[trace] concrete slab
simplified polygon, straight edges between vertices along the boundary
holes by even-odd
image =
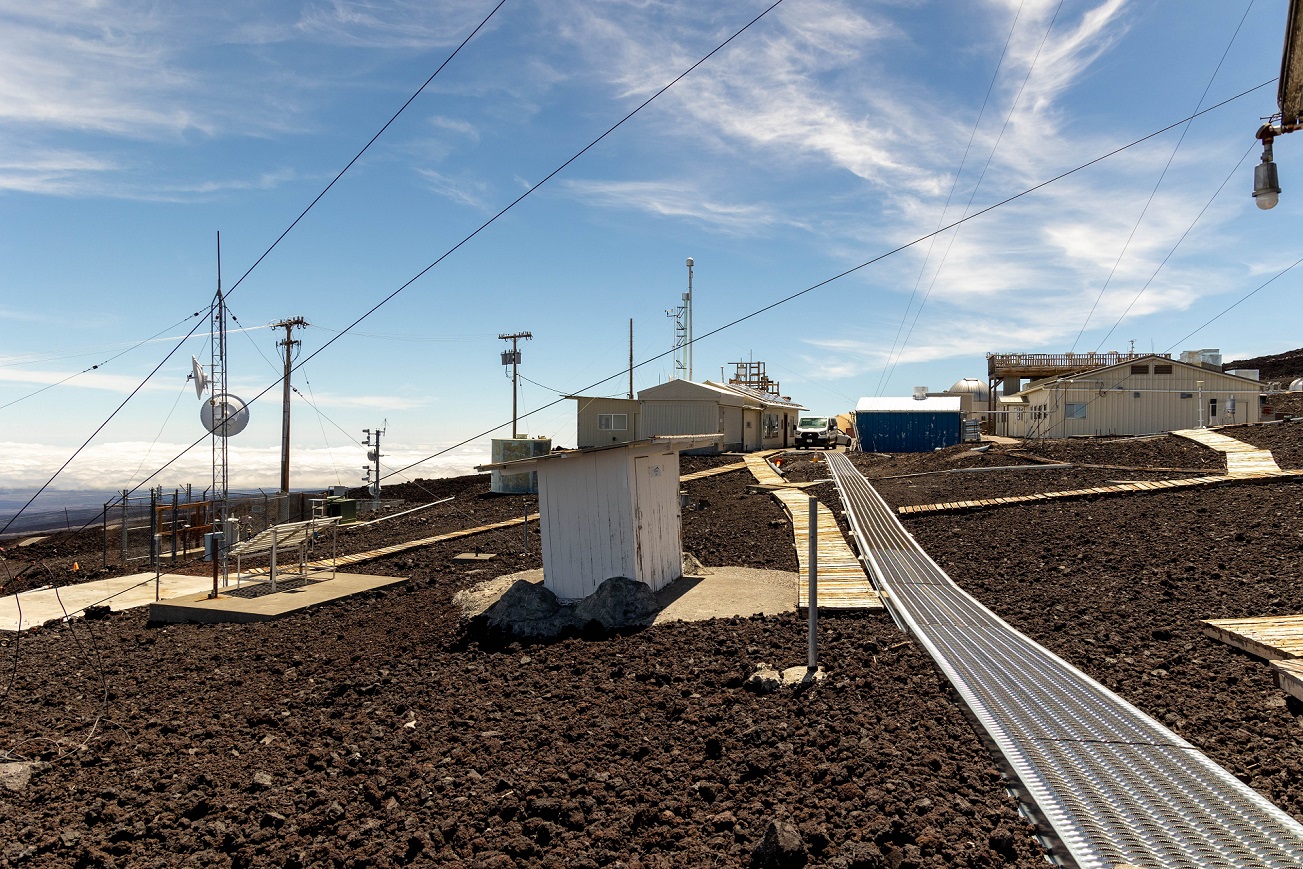
[[[76,585],[25,592],[0,598],[0,631],[28,630],[54,620],[80,616],[87,606],[106,605],[115,611],[148,605],[155,601],[155,575],[151,572],[92,581]],[[211,577],[164,574],[159,578],[159,596],[163,598],[195,593],[212,587]]]
[[[250,598],[221,595],[216,599],[209,599],[206,593],[173,598],[150,603],[149,616],[150,622],[171,623],[246,623],[275,620],[305,609],[360,593],[407,581],[407,577],[336,573],[332,578],[325,578],[308,585]]]
[[[662,608],[654,623],[658,624],[673,621],[695,621],[736,616],[769,615],[796,610],[798,576],[794,573],[738,567],[711,567],[709,575],[681,577],[657,593],[656,598]],[[489,579],[458,594],[454,600],[464,618],[472,618],[482,613],[515,582],[522,579],[536,583],[543,582],[542,568]]]

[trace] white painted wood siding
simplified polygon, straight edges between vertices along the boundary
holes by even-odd
[[[636,578],[633,501],[629,477],[629,453],[624,450],[611,450],[539,466],[539,485],[543,556],[545,568],[545,585],[563,600],[574,600],[591,594],[605,579],[616,576]]]
[[[646,456],[640,455],[634,457],[634,477],[635,481],[634,504],[635,536],[637,551],[638,574],[635,578],[657,591],[680,576],[682,564],[680,529],[679,466],[677,453],[668,453]]]

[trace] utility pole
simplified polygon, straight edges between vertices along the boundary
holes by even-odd
[[[367,452],[368,466],[364,466],[369,491],[373,498],[373,510],[378,512],[381,487],[380,482],[381,478],[380,459],[382,455],[380,448],[381,438],[385,433],[387,428],[387,419],[384,426],[374,430],[368,429],[363,430],[366,435],[365,446],[373,448]],[[375,439],[374,446],[371,440],[373,433]]]
[[[634,397],[633,379],[634,359],[634,334],[633,319],[631,318],[629,322],[629,376],[628,397],[631,401]]]
[[[284,347],[283,405],[281,473],[280,488],[281,494],[289,494],[290,442],[290,432],[291,410],[290,403],[291,383],[290,379],[294,346],[299,346],[301,342],[292,339],[292,330],[310,325],[303,317],[294,317],[271,324],[273,328],[285,328],[285,340],[277,342],[277,347]]]
[[[502,351],[502,365],[512,365],[512,439],[519,438],[517,419],[518,418],[517,395],[518,368],[521,360],[521,355],[518,349],[518,341],[522,339],[532,339],[532,333],[528,331],[513,333],[503,333],[498,336],[500,340],[509,340],[513,343],[511,351]]]
[[[692,292],[693,271],[694,261],[691,256],[685,260],[688,271],[688,288],[683,297],[686,316],[686,344],[685,349],[688,378],[690,382],[693,378],[693,315]]]

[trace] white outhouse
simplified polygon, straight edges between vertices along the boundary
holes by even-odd
[[[641,581],[656,592],[680,576],[682,571],[681,518],[679,491],[679,452],[717,443],[720,433],[704,435],[661,436],[624,444],[555,453],[536,458],[482,466],[478,470],[537,471],[545,586],[563,600],[576,600],[590,595],[607,578],[622,576]]]

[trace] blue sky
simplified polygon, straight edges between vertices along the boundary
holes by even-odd
[[[495,427],[509,435],[511,398],[497,334],[524,330],[522,412],[612,376],[592,394],[624,394],[630,318],[638,362],[668,352],[688,255],[695,259],[695,332],[705,333],[1193,114],[1255,86],[1277,76],[1287,1],[992,0],[967,2],[786,0],[752,28],[297,372],[293,430],[295,487],[361,482],[361,430],[388,422],[386,467],[396,468]],[[41,485],[177,344],[159,339],[184,335],[214,295],[218,230],[228,290],[495,4],[487,2],[0,2],[0,406],[0,489]],[[1259,119],[1275,110],[1275,83],[1176,129],[698,343],[694,355],[697,380],[743,359],[763,360],[788,395],[820,413],[848,410],[861,397],[985,376],[985,352],[1221,348],[1227,359],[1299,347],[1290,316],[1300,276],[1292,270],[1199,333],[1190,333],[1298,259],[1303,142],[1276,141],[1284,194],[1275,211],[1258,212],[1249,194]],[[509,1],[290,234],[231,294],[230,391],[255,401],[249,428],[231,441],[234,486],[276,488],[280,430],[277,335],[265,324],[300,315],[306,357],[767,7],[768,2]],[[132,487],[202,434],[194,391],[185,382],[192,354],[208,359],[208,337],[201,327],[58,478],[58,488]],[[574,444],[574,402],[565,401],[526,419],[523,430]],[[169,487],[208,478],[206,442],[151,481]],[[489,453],[478,440],[404,475],[462,473]],[[637,390],[670,376],[668,355],[635,371]],[[97,370],[29,395],[133,347]]]

